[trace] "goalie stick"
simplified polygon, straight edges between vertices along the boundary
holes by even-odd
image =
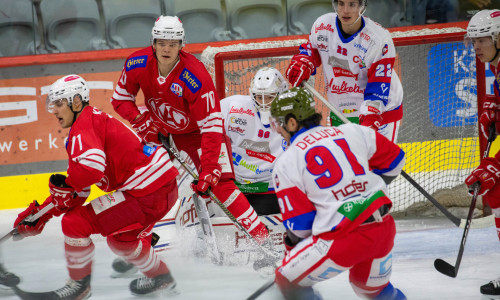
[[[34,215],[27,216],[22,222],[34,222],[47,212],[54,207],[54,203],[49,203],[49,204],[39,211]],[[0,239],[0,244],[9,239],[9,238],[18,234],[17,227],[13,229],[8,233],[1,238]]]
[[[494,224],[494,219],[493,215],[488,216],[468,221],[472,224],[467,225],[468,220],[469,219],[461,219],[457,217],[452,214],[440,203],[431,195],[424,189],[410,176],[402,169],[401,175],[412,185],[438,209],[456,226],[462,228],[468,226],[471,228],[483,228],[491,226]],[[304,87],[306,88],[324,104],[325,106],[345,123],[351,123],[348,119],[334,107],[316,90],[307,82],[303,82]]]
[[[476,203],[476,202],[480,188],[480,184],[481,183],[477,182],[472,185],[474,192],[468,214],[457,257],[454,267],[447,262],[439,258],[434,261],[434,265],[437,271],[447,276],[455,278],[457,275],[464,251],[467,237]],[[489,154],[490,147],[495,138],[496,134],[495,124],[493,123],[489,130],[489,134],[487,146],[483,155],[483,158],[486,158]]]
[[[217,204],[228,217],[237,228],[261,251],[266,255],[277,259],[280,257],[275,253],[273,253],[269,250],[265,248],[257,242],[254,238],[238,221],[234,216],[220,200],[216,196],[209,187],[207,192],[212,201]],[[174,156],[184,169],[192,176],[194,180],[198,180],[198,175],[192,171],[189,167],[180,156],[176,149],[173,148],[165,136],[159,133],[159,138],[163,145],[170,155]]]

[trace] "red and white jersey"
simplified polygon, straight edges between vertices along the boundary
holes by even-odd
[[[270,125],[264,125],[261,121],[259,113],[256,108],[253,101],[249,95],[234,95],[221,100],[221,109],[224,119],[224,124],[225,130],[231,141],[233,164],[236,181],[243,184],[248,184],[260,182],[268,184],[266,191],[274,189],[272,182],[272,173],[276,159],[286,150],[286,142],[281,135],[271,130]],[[264,192],[261,189],[257,192]]]
[[[202,150],[201,159],[201,164],[217,164],[222,139],[223,126],[219,100],[212,79],[202,63],[192,55],[181,50],[179,54],[179,60],[169,74],[165,77],[159,75],[157,62],[151,46],[135,52],[127,58],[125,65],[111,100],[113,107],[118,114],[130,122],[140,113],[135,103],[135,97],[140,89],[144,92],[145,104],[158,126],[168,133],[177,134],[199,132],[202,136],[201,146]]]
[[[302,129],[295,134],[289,147],[276,163],[273,178],[285,228],[302,238],[323,233],[332,232],[339,235],[348,232],[372,215],[374,211],[384,204],[392,204],[388,197],[387,187],[383,179],[378,174],[389,176],[397,176],[401,171],[405,161],[404,152],[396,145],[380,134],[370,128],[354,124],[346,124],[336,127],[317,126],[308,130]]]
[[[380,107],[380,113],[401,109],[397,116],[391,116],[391,120],[384,120],[384,124],[400,120],[402,116],[402,107],[403,89],[399,78],[394,70],[395,56],[395,48],[389,32],[377,23],[366,17],[362,17],[362,28],[356,33],[346,39],[341,35],[336,13],[329,13],[319,17],[315,22],[312,27],[308,43],[300,45],[300,53],[312,56],[316,68],[322,65],[327,93],[328,101],[347,117],[357,117],[361,114],[368,114],[367,101],[377,101],[376,107]]]
[[[168,153],[161,147],[156,149],[142,144],[139,137],[126,125],[94,107],[86,106],[72,126],[67,140],[66,149],[69,159],[66,183],[73,187],[78,191],[95,184],[103,191],[110,192],[115,190],[126,191],[134,196],[141,196],[150,194],[175,178],[178,172],[170,160]]]

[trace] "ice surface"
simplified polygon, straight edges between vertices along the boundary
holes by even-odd
[[[449,278],[436,271],[433,266],[434,259],[441,258],[454,265],[463,229],[452,227],[452,224],[444,219],[397,221],[398,230],[393,256],[393,266],[392,283],[403,291],[409,299],[483,299],[479,291],[481,285],[500,276],[500,245],[494,227],[470,230],[463,259],[457,278]],[[162,253],[177,282],[177,288],[180,294],[171,298],[176,300],[211,299],[245,299],[270,279],[254,271],[250,265],[236,266],[214,266],[208,259],[191,256],[186,249],[162,251]],[[2,245],[3,258],[6,268],[22,278],[21,288],[31,291],[48,291],[62,287],[68,278],[64,258],[62,234],[60,230],[60,217],[50,221],[41,235],[16,242],[8,241]],[[105,240],[99,236],[95,236],[94,240],[96,247],[92,279],[92,299],[138,299],[130,294],[128,285],[132,278],[110,279],[111,263],[115,257],[107,247]],[[325,299],[357,299],[348,282],[347,272],[315,286]],[[7,234],[19,210],[0,211],[0,235]],[[276,287],[272,287],[258,299],[282,299]],[[0,299],[19,299],[9,290],[0,290]]]

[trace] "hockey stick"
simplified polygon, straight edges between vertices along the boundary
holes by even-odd
[[[431,195],[424,189],[412,178],[402,169],[401,175],[412,185],[437,208],[454,224],[458,227],[465,228],[468,219],[461,219],[457,217],[452,214],[440,203]],[[326,106],[338,117],[346,124],[351,122],[347,118],[334,107],[316,90],[307,82],[303,82],[304,86]],[[494,221],[493,216],[489,216],[480,218],[472,220],[472,224],[468,225],[472,228],[482,228],[492,226]]]
[[[445,275],[455,278],[457,275],[464,251],[466,241],[477,199],[480,188],[480,184],[481,183],[477,182],[472,185],[474,192],[468,214],[457,257],[456,261],[455,266],[450,265],[449,263],[439,258],[434,261],[434,265],[436,270]],[[489,151],[492,143],[495,138],[496,132],[495,126],[493,123],[489,130],[489,134],[487,146],[483,155],[483,158],[485,158],[489,155]]]
[[[39,211],[34,215],[30,215],[25,218],[22,222],[34,222],[47,212],[54,207],[54,203],[49,203],[49,204]],[[7,240],[11,237],[17,234],[18,234],[17,227],[11,230],[11,231],[1,238],[0,239],[0,244]]]
[[[274,279],[267,282],[263,285],[251,295],[245,300],[253,300],[257,299],[257,298],[271,287],[273,286],[275,282]]]
[[[207,193],[211,199],[213,201],[217,204],[232,222],[255,246],[265,254],[274,258],[278,259],[279,257],[277,254],[273,253],[259,244],[249,232],[238,221],[234,216],[220,200],[216,196],[210,189],[207,189]],[[176,149],[173,148],[165,136],[159,133],[159,138],[163,145],[170,155],[174,156],[184,169],[192,176],[194,180],[198,180],[198,175],[192,171],[189,167],[180,156]]]

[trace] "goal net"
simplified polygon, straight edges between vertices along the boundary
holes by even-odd
[[[458,216],[466,215],[471,199],[463,182],[465,178],[480,160],[477,127],[477,96],[475,58],[473,51],[466,48],[463,42],[465,29],[457,27],[392,32],[397,54],[395,69],[402,81],[404,92],[403,104],[404,114],[398,137],[398,143],[406,153],[405,172],[430,194]],[[298,53],[298,46],[307,40],[296,39],[268,42],[239,44],[222,47],[209,47],[202,52],[201,59],[214,80],[218,94],[221,99],[228,96],[238,94],[248,95],[250,82],[257,70],[265,66],[275,67],[285,75],[291,56]],[[400,175],[389,187],[394,204],[393,212],[397,215],[410,215],[414,212],[431,216],[439,214],[419,191]],[[321,68],[317,68],[317,74],[308,81],[316,90],[325,95],[325,84]],[[316,100],[326,125],[329,117],[329,110],[320,101]],[[477,201],[480,214],[483,201]]]

